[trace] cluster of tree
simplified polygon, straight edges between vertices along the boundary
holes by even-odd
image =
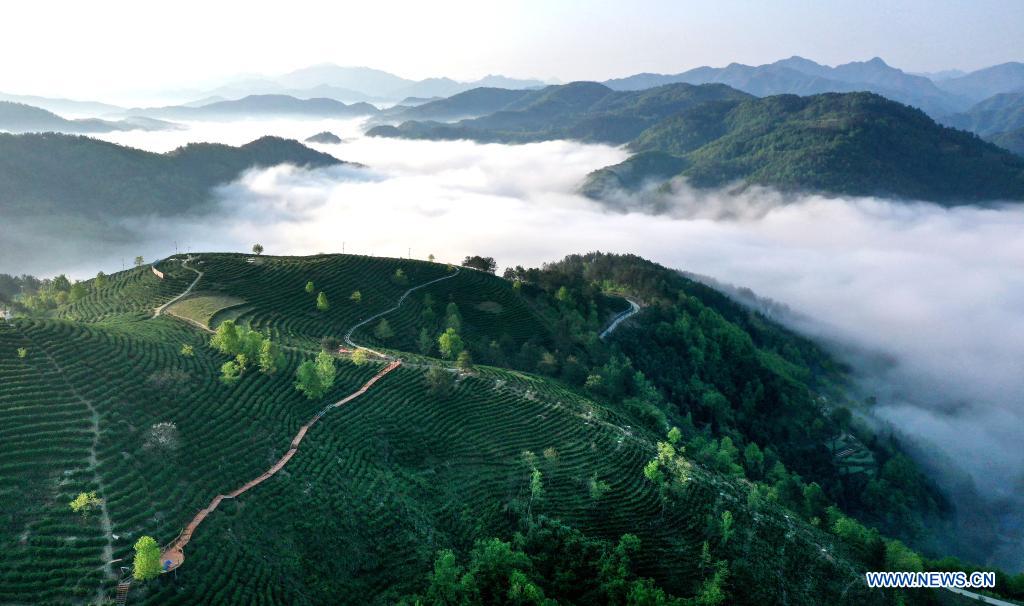
[[[7,274],[0,274],[0,302],[14,311],[35,315],[42,315],[66,304],[78,302],[88,295],[105,287],[109,281],[107,275],[100,271],[94,280],[86,282],[69,280],[64,273],[51,279],[41,279],[28,275],[14,276]]]
[[[724,603],[726,596],[722,589],[725,575],[718,575],[717,581],[706,584],[694,599],[682,599],[672,596],[652,580],[638,575],[635,562],[641,550],[640,540],[632,534],[623,535],[617,543],[588,536],[574,528],[540,515],[522,531],[514,534],[509,542],[496,537],[477,541],[464,559],[449,549],[439,551],[424,588],[420,593],[403,597],[398,603],[410,606],[414,604],[452,606],[509,605],[602,604],[629,606],[712,606]]]
[[[927,538],[925,528],[948,513],[947,503],[892,439],[885,439],[852,422],[843,400],[846,370],[819,347],[710,288],[634,255],[577,254],[538,269],[510,268],[504,273],[555,328],[553,348],[531,369],[553,375],[626,412],[659,434],[674,424],[679,427],[689,457],[723,473],[762,482],[777,501],[824,524],[825,508],[831,503],[889,535],[911,541]],[[602,310],[608,310],[603,291],[627,292],[646,303],[643,313],[618,329],[610,345],[596,339]],[[844,473],[834,456],[833,445],[838,435],[854,434],[878,463],[874,473]]]
[[[277,345],[273,343],[268,334],[259,333],[244,326],[239,326],[232,320],[226,320],[219,325],[209,344],[221,353],[234,358],[221,365],[221,379],[226,385],[234,384],[242,377],[251,364],[255,364],[262,374],[273,374],[284,365],[284,357]],[[183,355],[190,355],[191,347],[186,344],[182,349]]]
[[[462,266],[493,274],[496,272],[497,266],[495,259],[492,257],[484,257],[477,255],[466,256],[462,262]]]
[[[314,400],[323,397],[334,385],[336,374],[335,360],[333,355],[325,351],[319,351],[313,360],[306,360],[301,363],[296,371],[295,387],[309,399]]]

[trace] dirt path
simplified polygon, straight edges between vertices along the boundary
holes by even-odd
[[[198,275],[195,279],[188,287],[185,291],[158,307],[154,311],[153,318],[159,317],[164,312],[166,308],[188,295],[194,288],[199,281],[204,276],[203,272],[188,265],[188,262],[193,258],[189,257],[188,259],[181,261],[183,267],[196,273]]]
[[[292,459],[310,428],[318,422],[329,410],[342,406],[366,393],[377,381],[401,365],[401,360],[394,360],[375,375],[358,390],[338,401],[323,408],[300,429],[291,442],[289,450],[276,462],[262,474],[229,493],[216,496],[207,507],[199,511],[176,538],[164,549],[161,559],[165,571],[174,570],[182,564],[185,558],[184,549],[189,542],[198,526],[218,507],[223,500],[236,498],[275,475]]]
[[[100,415],[98,410],[91,401],[83,396],[70,381],[63,381],[73,396],[85,406],[89,412],[90,418],[90,431],[92,438],[89,448],[88,459],[88,468],[92,473],[92,481],[95,486],[100,497],[99,508],[99,519],[101,528],[105,541],[102,548],[102,568],[105,577],[112,580],[116,578],[113,568],[113,528],[106,502],[106,492],[104,484],[98,470],[98,444],[100,436]],[[45,347],[39,346],[40,350],[60,376],[66,376],[65,372]],[[105,588],[101,585],[97,590],[96,603],[102,603],[106,598]],[[36,345],[15,323],[15,328],[25,340],[34,345]]]
[[[604,331],[600,333],[599,338],[604,339],[609,335],[624,321],[637,313],[640,309],[639,304],[632,300],[627,298],[627,302],[630,304],[630,308],[616,316],[608,327]]]

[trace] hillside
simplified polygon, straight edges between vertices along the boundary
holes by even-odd
[[[299,427],[326,404],[353,392],[382,367],[339,357],[334,385],[321,398],[306,398],[292,386],[300,362],[313,356],[323,336],[340,339],[361,319],[386,310],[413,288],[382,331],[378,320],[355,333],[354,340],[385,349],[405,362],[356,400],[325,414],[281,473],[218,508],[196,529],[181,569],[131,588],[131,603],[396,603],[404,596],[438,604],[428,572],[452,557],[482,571],[474,591],[505,598],[509,583],[525,583],[561,604],[624,603],[617,592],[711,604],[774,604],[783,593],[790,604],[884,604],[897,596],[864,587],[862,570],[913,565],[915,554],[830,507],[835,498],[868,522],[906,531],[934,510],[931,489],[891,444],[865,442],[867,427],[842,424],[843,372],[821,349],[682,275],[634,257],[592,254],[533,269],[514,268],[505,279],[468,269],[410,260],[337,255],[287,257],[206,254],[160,262],[161,280],[147,266],[84,284],[85,294],[50,317],[18,318],[0,328],[0,406],[4,459],[0,490],[6,524],[0,524],[0,601],[100,600],[113,594],[114,581],[105,560],[130,557],[132,544],[144,534],[166,544],[210,499],[257,476],[283,454]],[[275,373],[251,368],[229,385],[218,379],[228,357],[208,345],[207,324],[225,329],[228,320],[263,331],[281,350]],[[435,346],[420,341],[454,326],[476,361],[451,375]],[[621,294],[644,302],[644,309],[605,342],[595,336],[624,305]],[[65,504],[81,490],[101,495],[104,506],[87,517],[72,514]],[[869,511],[854,498],[865,487],[892,500]],[[151,312],[195,282],[195,290],[154,319]],[[858,453],[848,461],[833,455],[836,438]],[[919,592],[900,596],[912,605],[930,594]],[[330,303],[317,310],[320,291]]]
[[[44,109],[18,103],[0,101],[0,131],[17,134],[29,132],[58,132],[76,134],[83,133],[98,133],[128,130],[166,130],[179,127],[171,123],[144,117],[131,117],[115,121],[96,119],[83,119],[69,120]]]
[[[1001,93],[976,104],[965,112],[949,116],[942,119],[943,123],[953,127],[973,132],[986,138],[1002,133],[1024,128],[1024,92],[1016,93]]]
[[[289,95],[277,94],[264,94],[260,95],[250,95],[240,99],[219,101],[199,106],[175,106],[156,108],[138,108],[130,111],[139,115],[178,119],[235,119],[246,116],[271,116],[275,115],[314,118],[343,118],[375,115],[379,110],[374,106],[365,102],[346,104],[331,98],[320,98],[300,99]]]
[[[46,216],[52,214],[110,220],[126,215],[166,215],[201,209],[209,202],[211,187],[236,179],[247,168],[288,163],[303,166],[320,167],[340,164],[337,159],[305,147],[297,142],[273,137],[265,137],[239,147],[214,144],[191,144],[165,154],[156,154],[84,137],[52,134],[34,135],[0,134],[0,213],[10,216]]]
[[[591,142],[618,144],[627,142],[658,121],[670,115],[709,101],[746,99],[748,95],[721,85],[696,86],[685,84],[675,84],[639,92],[617,92],[594,82],[577,82],[509,95],[482,90],[467,99],[467,105],[479,109],[492,108],[501,103],[501,109],[478,118],[462,120],[451,124],[432,122],[407,121],[397,126],[377,126],[368,131],[367,135],[420,139],[469,139],[482,142],[498,142],[517,143],[565,138]],[[422,111],[432,103],[408,111]]]
[[[992,200],[1024,200],[1024,163],[1020,158],[967,133],[938,125],[922,112],[869,93],[829,94],[806,97],[783,95],[734,103],[707,104],[676,115],[646,130],[630,143],[632,151],[665,153],[676,157],[684,167],[677,173],[698,187],[716,187],[735,183],[765,185],[785,191],[812,191],[848,195],[874,195],[934,201],[950,205]],[[598,198],[619,188],[661,178],[664,172],[650,171],[638,163],[647,161],[645,156],[635,156],[624,163],[592,173],[582,188],[587,194]]]
[[[1013,131],[997,133],[989,137],[990,141],[1003,148],[1024,157],[1024,126]]]

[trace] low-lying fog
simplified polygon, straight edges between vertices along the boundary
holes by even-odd
[[[53,259],[41,243],[30,267],[0,267],[0,271],[71,272],[79,276],[120,269],[121,259],[144,253],[148,260],[180,250],[242,251],[259,241],[269,254],[358,253],[425,258],[430,253],[455,262],[468,253],[494,256],[501,265],[534,265],[572,253],[595,250],[636,253],[667,265],[751,288],[757,293],[784,303],[816,321],[811,330],[862,349],[889,355],[896,364],[865,373],[880,401],[875,414],[940,454],[928,455],[941,482],[951,478],[943,470],[951,464],[967,472],[993,512],[1001,513],[1005,543],[995,558],[1005,566],[1023,568],[1019,539],[1022,507],[1018,495],[1024,484],[1024,206],[945,209],[930,204],[895,202],[874,198],[837,199],[809,196],[786,199],[766,190],[742,194],[696,193],[681,187],[667,215],[611,213],[573,192],[587,172],[625,159],[625,151],[605,146],[558,142],[513,146],[362,138],[357,122],[284,120],[193,124],[188,131],[111,133],[105,139],[162,152],[189,141],[205,140],[239,144],[268,133],[301,139],[327,129],[347,140],[342,144],[313,146],[339,158],[365,163],[369,169],[340,168],[311,172],[285,167],[254,172],[218,192],[222,202],[216,215],[202,221],[135,221],[130,226],[145,234],[144,244],[110,245],[101,257]]]

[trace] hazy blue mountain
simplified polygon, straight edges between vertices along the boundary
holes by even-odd
[[[176,124],[150,118],[135,116],[113,121],[92,118],[69,120],[44,109],[19,103],[0,101],[0,130],[12,133],[47,132],[58,132],[75,134],[96,133],[130,130],[165,130],[179,128]]]
[[[374,115],[380,111],[376,107],[367,103],[346,104],[333,99],[324,98],[300,99],[286,95],[252,95],[241,99],[216,102],[196,107],[188,106],[173,106],[158,108],[137,109],[132,111],[141,115],[186,119],[211,119],[253,116],[283,115],[309,117],[350,117]]]
[[[417,82],[384,71],[365,67],[345,67],[332,64],[321,64],[299,69],[271,79],[286,88],[307,89],[323,85],[357,91],[369,96],[385,98],[394,96],[396,92]]]
[[[442,97],[421,97],[409,96],[411,97],[406,97],[398,102],[398,105],[406,107],[412,107],[417,106],[434,101],[440,100]]]
[[[1008,131],[1012,131],[1024,127],[1024,91],[1015,93],[1001,93],[978,103],[965,112],[948,116],[942,119],[942,123],[958,128],[971,131],[985,137]]]
[[[697,187],[714,187],[737,183],[766,185],[785,191],[812,191],[832,194],[871,195],[935,201],[950,205],[992,200],[1024,200],[1024,160],[967,132],[941,126],[921,111],[870,93],[829,93],[805,97],[789,95],[702,104],[670,117],[641,133],[629,146],[638,153],[624,163],[591,173],[582,190],[596,199],[649,181],[664,180],[664,175],[678,165],[678,174]]]
[[[607,81],[606,85],[617,90],[638,90],[676,82],[696,84],[711,83],[722,83],[757,96],[784,94],[809,95],[830,92],[870,91],[921,109],[934,116],[944,115],[965,109],[969,105],[969,101],[939,88],[928,78],[912,75],[890,66],[878,57],[866,62],[854,62],[834,67],[825,66],[801,57],[793,57],[770,64],[751,66],[734,63],[722,68],[700,67],[677,74],[640,74]]]
[[[936,82],[939,88],[948,92],[977,102],[1001,93],[1014,92],[1024,92],[1024,63],[1018,62],[1010,62],[978,70],[959,77],[946,79]]]
[[[459,93],[449,97],[434,100],[412,107],[393,108],[386,113],[388,120],[429,120],[446,121],[485,115],[504,109],[513,102],[533,93],[528,90],[516,90],[482,87]]]
[[[648,127],[673,114],[709,101],[746,99],[749,95],[723,85],[704,85],[674,84],[642,91],[616,91],[596,82],[576,82],[571,84],[549,86],[539,90],[519,91],[504,91],[500,89],[481,89],[405,111],[426,115],[441,108],[447,111],[485,111],[500,108],[481,117],[447,124],[431,121],[407,121],[398,126],[377,126],[367,133],[373,136],[437,139],[454,139],[465,138],[486,142],[526,142],[565,138],[585,141],[618,144],[630,141]]]
[[[209,201],[211,187],[234,180],[248,168],[286,163],[307,166],[322,167],[341,163],[336,158],[308,148],[295,141],[272,137],[265,137],[239,147],[216,144],[190,144],[166,154],[157,154],[80,136],[47,133],[24,135],[0,134],[0,216],[82,216],[102,220],[116,221],[127,215],[166,215],[200,209]]]
[[[98,116],[120,112],[124,109],[114,105],[97,102],[44,97],[40,96],[0,93],[0,101],[24,104],[44,109],[58,114]]]

